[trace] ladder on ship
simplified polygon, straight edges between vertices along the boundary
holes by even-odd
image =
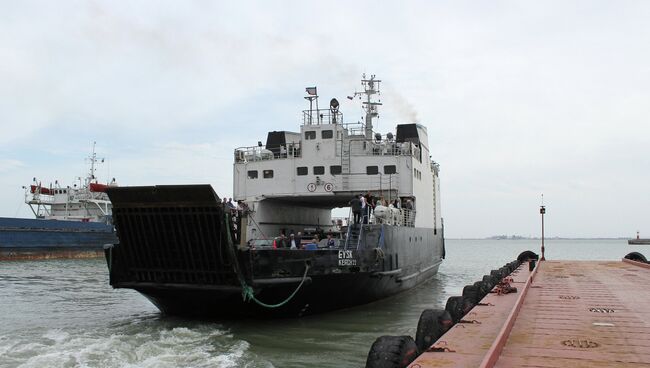
[[[341,140],[341,163],[342,185],[342,190],[348,191],[349,187],[350,165],[350,141]]]
[[[351,249],[359,249],[360,244],[363,233],[363,224],[362,223],[358,224],[352,224],[348,225],[348,229],[346,238],[345,247],[346,250]]]

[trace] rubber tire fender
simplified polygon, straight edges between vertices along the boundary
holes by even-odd
[[[492,275],[486,275],[484,276],[483,277],[483,283],[488,287],[490,291],[498,284],[498,281],[496,277]]]
[[[418,322],[415,339],[416,344],[420,353],[425,351],[446,332],[453,326],[453,321],[450,314],[447,310],[435,309],[424,309],[421,314]]]
[[[479,300],[478,298],[479,303],[485,296],[487,296],[491,289],[488,284],[482,281],[478,281],[474,283],[474,286],[476,286],[478,290],[478,294]]]
[[[501,270],[492,270],[490,274],[491,276],[495,277],[497,284],[501,282],[501,281],[505,276]]]
[[[448,299],[445,308],[450,314],[454,323],[458,323],[475,305],[475,303],[473,303],[469,300],[461,296],[454,296],[449,298]]]
[[[642,254],[638,252],[633,252],[629,253],[623,258],[635,261],[643,262],[644,263],[648,263],[648,262],[645,256]]]
[[[368,354],[365,368],[403,368],[408,366],[418,355],[418,349],[416,344],[411,336],[379,336],[372,345]]]
[[[478,287],[474,284],[472,285],[468,285],[463,288],[462,296],[466,299],[471,301],[474,304],[478,304],[478,303],[482,297],[480,297],[480,292]]]
[[[518,263],[522,263],[530,259],[533,259],[538,260],[539,258],[539,256],[535,253],[532,251],[529,250],[521,252],[517,258]]]

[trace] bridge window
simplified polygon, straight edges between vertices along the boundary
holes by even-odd
[[[297,175],[301,176],[308,175],[308,167],[297,167]]]
[[[322,134],[322,139],[329,139],[333,138],[333,131],[331,130],[324,130],[320,133]]]
[[[396,166],[394,165],[385,165],[384,168],[384,174],[396,174]]]
[[[330,174],[333,175],[338,175],[342,173],[342,167],[339,165],[332,165],[334,166],[330,166]]]
[[[377,175],[378,173],[378,166],[368,166],[367,165],[366,170],[367,175]]]
[[[274,171],[272,170],[263,170],[263,177],[266,178],[273,178],[274,175]]]
[[[248,178],[249,179],[257,179],[258,177],[258,171],[256,170],[251,170],[247,172]]]
[[[308,140],[312,140],[316,139],[316,132],[314,131],[305,131],[305,139]]]
[[[313,170],[314,175],[323,175],[325,171],[324,166],[315,166],[314,165]]]

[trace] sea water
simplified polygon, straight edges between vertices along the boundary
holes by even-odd
[[[0,367],[303,367],[363,367],[371,343],[380,335],[414,335],[420,312],[426,308],[443,308],[448,297],[461,294],[464,286],[479,280],[492,269],[499,268],[525,250],[539,252],[540,240],[446,240],[447,257],[436,276],[419,287],[385,300],[349,309],[296,319],[214,322],[208,322],[164,316],[142,296],[133,290],[113,289],[108,285],[108,272],[103,259],[0,262]],[[623,240],[546,240],[546,259],[593,260],[618,260],[631,251],[638,251],[650,257],[650,246],[630,246]]]

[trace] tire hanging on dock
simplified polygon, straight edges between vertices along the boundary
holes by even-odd
[[[447,310],[435,309],[425,309],[421,314],[418,323],[416,333],[415,342],[418,348],[419,353],[426,351],[431,345],[453,326],[453,321],[451,315]]]
[[[638,252],[630,252],[632,253],[628,253],[624,258],[627,259],[640,262],[647,263],[649,263],[648,262],[645,256],[642,254]]]
[[[367,357],[366,368],[403,368],[408,366],[418,355],[418,349],[416,344],[412,337],[408,336],[379,336],[372,345]]]
[[[517,258],[518,263],[520,264],[526,261],[531,259],[538,260],[539,258],[539,256],[535,253],[532,251],[528,250],[519,254],[519,256]]]

